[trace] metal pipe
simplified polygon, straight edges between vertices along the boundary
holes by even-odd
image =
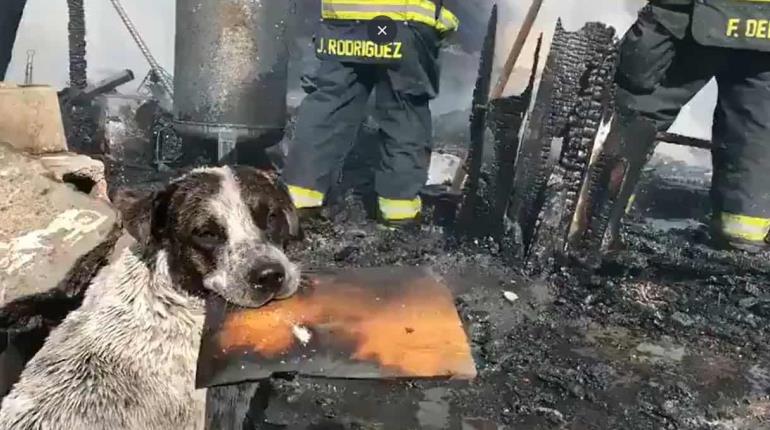
[[[35,50],[27,50],[27,58],[25,70],[25,79],[24,81],[25,85],[32,85],[33,81],[33,77],[34,61]]]
[[[664,132],[659,132],[656,137],[658,141],[673,144],[710,150],[714,147],[710,141],[672,133]]]
[[[110,0],[113,6],[132,37],[152,69],[158,77],[163,87],[173,99],[173,85],[166,72],[160,65],[152,54],[128,15],[119,0]]]
[[[490,96],[490,101],[501,97],[509,80],[511,74],[536,19],[543,2],[543,0],[533,0],[529,10],[524,20],[502,70],[501,74],[495,87]]]
[[[88,87],[75,97],[74,102],[81,103],[87,101],[89,101],[98,95],[106,93],[134,79],[134,73],[130,70],[126,69],[107,78],[94,85]]]

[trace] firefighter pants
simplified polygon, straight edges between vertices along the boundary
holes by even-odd
[[[622,41],[617,77],[618,86],[617,99],[621,114],[635,114],[651,120],[659,131],[667,130],[674,122],[682,107],[712,79],[716,78],[718,86],[718,101],[714,115],[712,160],[714,169],[711,194],[714,207],[714,220],[726,237],[754,242],[763,241],[770,229],[770,54],[751,51],[733,50],[699,45],[689,35],[679,38],[670,33],[656,20],[654,15],[643,11]]]
[[[323,60],[313,78],[313,89],[304,99],[299,109],[293,144],[288,154],[284,176],[297,208],[320,207],[334,179],[332,175],[342,164],[353,143],[365,118],[370,94],[374,91],[374,117],[378,123],[383,143],[380,148],[380,163],[375,174],[375,186],[381,215],[386,220],[412,219],[422,210],[418,193],[426,182],[432,146],[432,128],[429,102],[438,91],[438,39],[431,38],[432,29],[425,27],[426,37],[415,31],[416,43],[405,44],[403,61],[397,65],[357,63]]]
[[[14,44],[19,24],[21,20],[23,10],[27,0],[2,0],[0,3],[0,81],[4,80],[8,66],[10,62]]]

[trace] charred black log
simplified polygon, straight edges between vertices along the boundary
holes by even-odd
[[[84,0],[67,0],[69,19],[68,27],[69,49],[69,60],[70,88],[76,91],[86,90],[87,84],[86,39],[85,41],[86,28],[84,6]],[[98,152],[93,144],[93,135],[95,134],[96,126],[90,105],[73,105],[62,108],[62,114],[68,145],[77,152],[92,153]]]
[[[522,94],[499,99],[491,101],[492,111],[489,125],[495,137],[495,162],[491,170],[491,185],[488,190],[488,200],[492,206],[488,225],[490,230],[488,234],[498,238],[503,236],[504,230],[504,219],[511,201],[511,196],[514,184],[515,164],[520,142],[520,131],[526,114],[530,106],[539,63],[539,56],[542,43],[542,33],[537,43],[532,69],[528,85]]]
[[[563,147],[560,163],[565,172],[564,210],[561,216],[560,229],[563,233],[558,236],[566,239],[577,208],[579,195],[584,182],[594,144],[600,124],[613,111],[614,77],[617,60],[617,51],[615,47],[615,32],[613,28],[598,24],[589,24],[587,38],[595,49],[587,65],[580,87],[579,102],[570,118]],[[589,181],[589,188],[596,183]]]
[[[565,33],[560,21],[557,23],[552,45],[543,70],[535,103],[529,116],[516,162],[512,193],[508,210],[508,217],[518,225],[524,254],[526,254],[533,238],[536,225],[543,203],[544,193],[552,168],[549,164],[552,141],[556,127],[554,123],[561,117],[558,113],[562,104],[557,101],[558,88],[557,73],[560,69],[561,54],[568,42],[569,33]],[[566,98],[561,99],[566,102]]]
[[[87,76],[86,43],[85,36],[86,28],[85,23],[84,0],[68,0],[67,2],[69,17],[68,29],[69,33],[69,63],[70,85],[73,89],[84,90],[87,85]]]
[[[585,176],[598,129],[603,119],[611,114],[614,90],[613,79],[615,65],[616,41],[614,28],[598,23],[590,23],[578,32],[568,33],[558,23],[553,45],[551,67],[552,79],[545,74],[533,113],[547,118],[546,125],[532,124],[530,137],[526,139],[527,152],[522,152],[517,168],[521,167],[520,185],[515,189],[523,194],[517,198],[517,221],[521,228],[525,255],[533,262],[532,267],[543,267],[553,257],[563,254]],[[551,167],[550,158],[561,142],[558,163]],[[539,148],[540,159],[535,158]]]

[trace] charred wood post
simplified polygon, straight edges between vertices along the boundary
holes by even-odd
[[[565,170],[566,187],[564,205],[557,235],[559,251],[565,250],[567,237],[578,207],[578,201],[585,182],[590,196],[594,187],[603,187],[593,178],[585,178],[599,127],[604,119],[611,117],[614,110],[614,78],[617,61],[617,44],[614,28],[599,24],[587,24],[588,32],[587,37],[593,51],[588,60],[587,68],[581,80],[579,94],[580,100],[568,123],[567,136],[563,149],[560,164]]]
[[[68,12],[69,70],[70,82],[69,87],[75,90],[84,90],[87,86],[86,39],[85,41],[86,27],[84,5],[84,0],[67,0]],[[62,117],[68,144],[71,148],[87,153],[93,153],[98,152],[93,143],[93,137],[96,129],[96,125],[91,114],[90,106],[74,105],[67,108],[62,108]]]
[[[86,30],[84,6],[84,0],[68,0],[67,2],[69,17],[68,29],[69,51],[69,65],[70,87],[79,90],[85,89],[87,85],[87,76],[86,43],[85,36]]]
[[[523,254],[537,267],[543,267],[554,257],[564,253],[570,225],[575,212],[598,128],[604,118],[612,113],[614,58],[616,39],[614,29],[599,23],[590,23],[578,32],[565,32],[559,20],[556,29],[535,102],[527,124],[515,166],[514,184],[508,216],[519,229]]]
[[[482,166],[484,139],[487,123],[487,114],[495,49],[498,14],[496,5],[494,5],[488,23],[487,32],[481,54],[477,80],[473,95],[470,122],[470,145],[466,159],[465,167],[459,170],[453,184],[454,189],[462,188],[462,204],[459,219],[459,229],[463,231],[472,231],[477,227],[474,222],[479,201],[479,185]],[[467,178],[463,187],[463,179],[467,173]]]
[[[525,131],[521,149],[517,161],[511,205],[508,212],[509,216],[519,227],[524,256],[529,255],[538,239],[538,234],[545,220],[544,209],[546,202],[546,189],[553,176],[562,176],[564,168],[556,164],[553,156],[560,142],[566,141],[569,121],[579,101],[580,81],[587,69],[587,58],[592,50],[584,29],[578,32],[566,32],[559,19],[556,26],[550,52],[544,68],[537,97]]]
[[[542,72],[536,99],[528,118],[515,164],[513,183],[507,214],[519,230],[518,236],[525,254],[531,244],[539,214],[543,204],[545,188],[553,166],[550,162],[552,141],[558,126],[554,126],[555,119],[559,118],[558,111],[559,105],[556,98],[558,87],[557,76],[559,56],[563,47],[563,29],[559,20],[556,26],[554,38]]]
[[[504,219],[510,203],[513,186],[516,157],[519,151],[520,137],[520,131],[532,99],[532,95],[539,64],[539,56],[542,45],[542,33],[538,40],[531,73],[528,85],[521,95],[498,99],[491,101],[492,111],[490,122],[490,126],[495,137],[495,162],[491,170],[490,186],[488,200],[492,206],[488,226],[493,237],[500,238],[504,235]]]
[[[464,189],[460,221],[461,230],[476,235],[492,236],[502,244],[510,242],[511,232],[521,246],[521,253],[529,262],[531,267],[546,267],[555,262],[562,266],[568,256],[584,257],[586,253],[598,258],[604,238],[602,224],[606,217],[589,210],[607,198],[608,178],[596,173],[607,159],[600,150],[592,160],[599,127],[613,118],[615,93],[614,79],[619,43],[615,29],[602,23],[588,23],[580,31],[566,32],[559,20],[540,81],[537,94],[519,143],[518,132],[528,107],[534,84],[534,74],[527,90],[520,96],[492,100],[489,104],[491,111],[487,112],[479,91],[486,84],[484,70],[489,65],[483,55],[476,89],[472,119],[472,137],[466,168],[468,176]],[[482,168],[483,139],[485,126],[489,126],[495,134],[495,161],[491,166]],[[658,140],[676,144],[706,149],[712,147],[708,141],[659,132]],[[578,237],[572,234],[576,221],[584,212],[589,215],[586,228]],[[490,49],[488,36],[484,49]]]

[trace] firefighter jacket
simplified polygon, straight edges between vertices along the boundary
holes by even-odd
[[[441,34],[456,31],[459,26],[459,20],[454,14],[442,5],[443,1],[421,0],[322,0],[322,19],[327,20],[369,21],[379,17],[386,17],[399,22],[410,22],[424,24],[434,28]]]
[[[676,37],[682,39],[690,35],[700,45],[727,48],[770,52],[770,2],[763,0],[650,0],[649,4],[658,22]]]

